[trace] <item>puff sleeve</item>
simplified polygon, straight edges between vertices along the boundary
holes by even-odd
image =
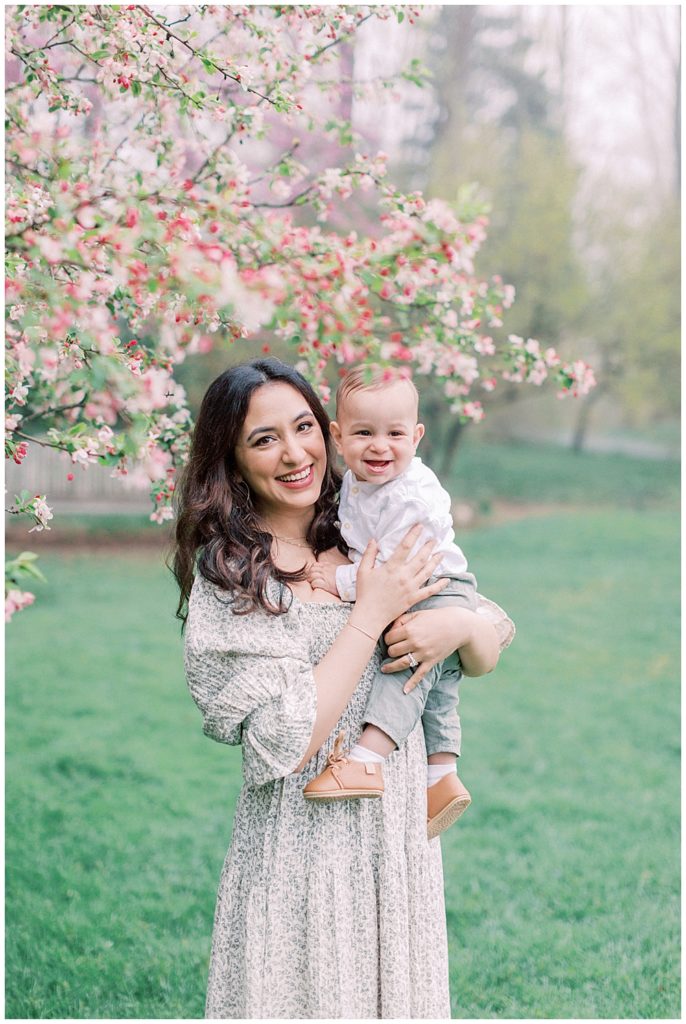
[[[185,640],[185,671],[191,695],[202,714],[204,733],[215,741],[243,745],[243,774],[247,784],[260,785],[292,773],[300,762],[310,742],[316,716],[317,696],[306,636],[300,631],[297,610],[292,608],[283,615],[274,616],[260,610],[244,615],[233,614],[231,595],[198,576],[191,592]]]

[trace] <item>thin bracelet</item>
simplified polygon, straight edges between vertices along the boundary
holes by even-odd
[[[347,624],[369,638],[376,644],[378,640],[378,636],[376,638],[351,622],[348,622]]]

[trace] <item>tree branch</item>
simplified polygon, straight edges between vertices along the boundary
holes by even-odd
[[[314,61],[322,54],[326,51],[338,45],[349,38],[352,33],[349,32],[337,38],[331,42],[325,45],[315,52],[310,58],[310,63]],[[371,12],[356,22],[355,31],[357,31],[362,24],[373,16],[373,12]]]
[[[181,37],[170,31],[167,25],[156,18],[151,12],[149,8],[143,6],[141,8],[150,19],[160,28],[164,31],[168,38],[175,40],[180,45],[184,47],[196,58],[201,59],[199,51]],[[247,91],[274,105],[274,101],[268,95],[248,86],[243,86],[240,77],[229,73],[218,65],[209,57],[203,56],[202,60],[210,65],[226,80],[231,80],[237,82]]]
[[[29,434],[24,433],[20,431],[14,431],[14,435],[22,438],[26,440],[37,444],[43,447],[48,447],[64,451],[71,454],[70,449],[64,445],[37,438]]]
[[[65,405],[52,407],[42,410],[38,410],[23,418],[21,423],[26,423],[37,418],[43,418],[54,413],[60,413],[75,408],[84,407],[88,397],[84,396],[84,398],[77,402]],[[12,433],[18,433],[16,430]]]

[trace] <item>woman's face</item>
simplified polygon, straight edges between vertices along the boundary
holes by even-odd
[[[235,459],[238,471],[253,493],[257,511],[265,516],[275,512],[294,511],[312,507],[319,497],[327,465],[326,445],[321,429],[305,398],[294,388],[287,383],[273,382],[259,387],[253,394],[235,452]]]

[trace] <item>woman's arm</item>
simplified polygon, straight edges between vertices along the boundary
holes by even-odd
[[[405,613],[399,617],[386,635],[389,656],[397,660],[381,668],[385,674],[408,668],[407,654],[411,653],[420,664],[406,686],[407,692],[415,687],[432,666],[443,660],[456,650],[459,654],[463,672],[466,676],[480,676],[492,671],[499,661],[500,647],[494,625],[484,616],[461,607],[446,607]]]
[[[425,588],[423,584],[440,560],[441,555],[431,555],[434,542],[428,542],[408,561],[408,556],[420,534],[417,526],[408,532],[386,564],[374,568],[377,546],[371,541],[360,563],[357,580],[358,599],[346,625],[313,672],[317,693],[317,712],[311,740],[296,771],[300,771],[326,740],[352,695],[376,646],[379,636],[402,609],[443,589],[445,583],[443,579]]]

